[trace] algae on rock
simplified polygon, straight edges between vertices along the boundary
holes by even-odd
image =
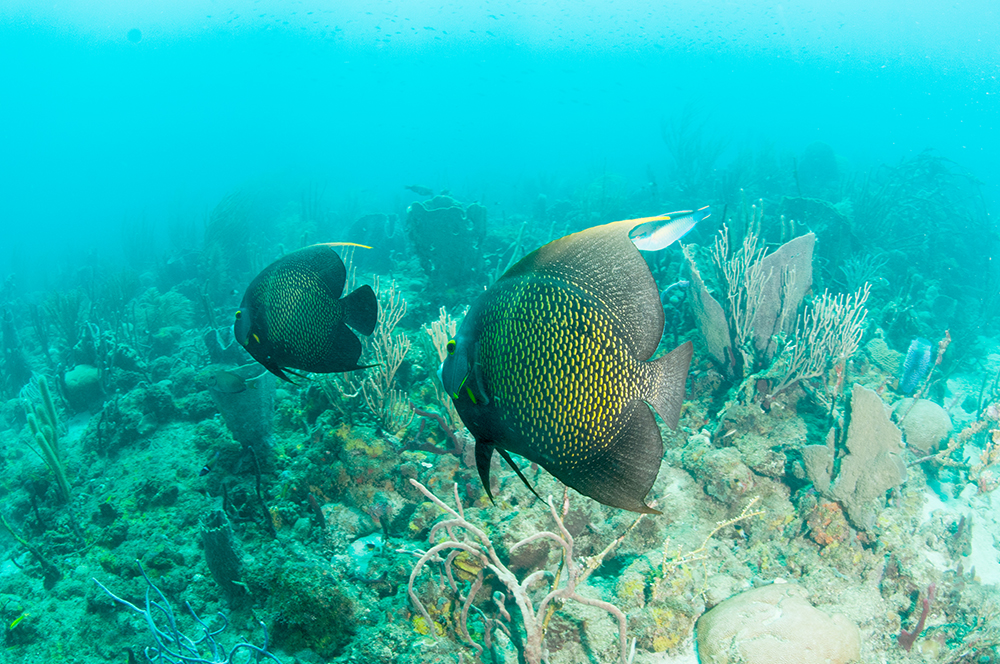
[[[807,592],[801,585],[790,583],[777,583],[745,591],[724,601],[699,618],[696,628],[699,660],[706,664],[844,664],[856,661],[860,656],[860,633],[858,627],[842,614],[830,615],[814,607],[807,599]]]

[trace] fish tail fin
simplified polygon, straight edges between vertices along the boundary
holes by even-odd
[[[693,344],[689,341],[679,346],[666,355],[651,363],[654,374],[654,383],[650,394],[645,398],[649,403],[671,429],[677,429],[686,387],[686,381],[693,352]]]
[[[352,328],[363,335],[367,336],[372,334],[376,326],[378,318],[378,301],[372,288],[368,285],[363,285],[350,293],[342,299],[345,315],[345,322]]]

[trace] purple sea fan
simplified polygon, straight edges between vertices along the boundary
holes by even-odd
[[[925,379],[932,367],[932,360],[931,355],[932,345],[929,340],[918,337],[911,342],[904,360],[898,386],[901,393],[912,394],[919,384]]]

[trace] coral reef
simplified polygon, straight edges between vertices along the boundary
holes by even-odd
[[[677,168],[678,180],[631,184],[611,172],[560,184],[562,177],[532,183],[521,209],[490,208],[445,194],[389,207],[352,198],[328,207],[318,185],[285,197],[250,187],[225,198],[183,238],[183,247],[155,260],[143,243],[130,240],[129,270],[95,266],[86,277],[52,275],[45,292],[4,291],[1,432],[12,444],[0,446],[0,606],[5,654],[16,661],[126,661],[202,639],[198,658],[316,663],[671,661],[840,661],[901,663],[915,658],[952,664],[997,660],[1000,519],[993,503],[1000,481],[1000,339],[989,336],[997,321],[996,263],[982,260],[993,241],[962,168],[928,154],[857,176],[826,146],[811,146],[797,163],[771,152],[741,153],[729,167],[709,152]],[[648,498],[661,513],[640,519],[569,492],[545,471],[525,463],[521,470],[546,500],[537,499],[512,473],[493,472],[495,505],[482,493],[472,441],[436,375],[468,303],[520,256],[558,235],[608,220],[662,211],[679,191],[700,192],[718,210],[684,247],[645,256],[661,289],[668,330],[662,350],[693,340],[696,348],[679,428],[662,431],[665,461]],[[359,371],[278,384],[233,341],[234,290],[276,257],[305,244],[329,239],[377,245],[343,251],[350,283],[378,285],[381,327],[365,349]],[[709,148],[692,119],[665,131],[677,156]],[[905,351],[915,336],[933,340],[920,380],[901,381]]]
[[[952,423],[947,411],[939,405],[926,399],[902,399],[895,405],[893,412],[903,432],[906,445],[922,456],[927,454],[936,452],[940,445],[947,437],[952,428]]]
[[[851,419],[844,443],[849,454],[840,461],[838,472],[834,476],[835,456],[835,430],[831,429],[825,445],[809,445],[801,449],[806,473],[818,491],[840,501],[855,527],[870,529],[881,506],[881,499],[886,491],[901,484],[907,477],[907,469],[902,456],[904,449],[901,432],[890,420],[884,404],[875,392],[855,383],[851,400]]]

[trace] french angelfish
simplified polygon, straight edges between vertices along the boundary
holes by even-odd
[[[490,461],[496,450],[528,486],[532,487],[509,456],[512,452],[540,465],[563,483],[604,504],[638,512],[659,513],[644,501],[656,478],[663,453],[661,437],[650,405],[672,429],[677,427],[693,346],[688,342],[650,363],[663,333],[664,315],[655,281],[638,250],[660,250],[681,237],[710,212],[703,210],[621,221],[588,229],[551,242],[518,261],[474,303],[449,346],[440,374],[462,420],[475,437],[477,467],[486,492],[491,500]]]
[[[377,323],[378,303],[372,288],[365,284],[342,298],[346,282],[346,268],[334,246],[364,246],[347,243],[326,243],[312,245],[287,254],[271,264],[255,277],[246,290],[234,326],[235,339],[266,369],[285,381],[292,382],[286,373],[298,375],[290,369],[321,373],[344,372],[364,368],[358,364],[362,350],[362,344],[352,329],[365,336],[372,334]]]

